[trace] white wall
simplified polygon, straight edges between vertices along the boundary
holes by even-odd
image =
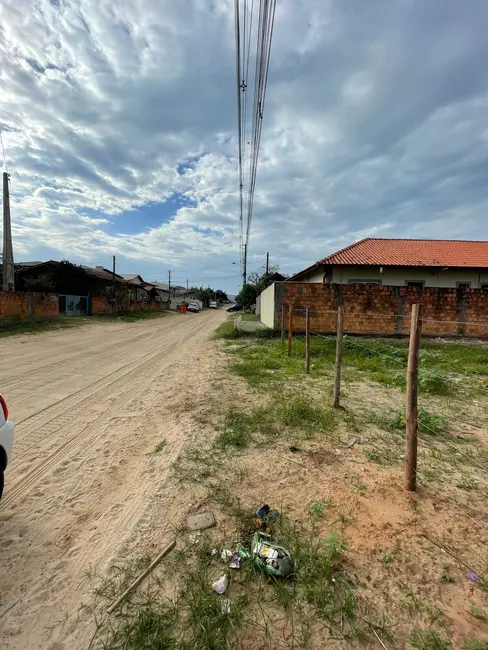
[[[424,269],[418,267],[406,268],[393,268],[385,267],[382,274],[378,266],[372,267],[334,266],[332,270],[332,274],[328,271],[330,282],[338,284],[349,284],[356,280],[375,280],[384,285],[397,286],[405,286],[407,281],[424,281],[426,287],[456,288],[458,282],[464,282],[470,283],[470,288],[480,288],[482,284],[488,284],[488,271],[481,271],[470,269],[449,269],[445,271]],[[324,274],[324,267],[311,271],[307,276],[297,281],[310,282],[323,282]]]
[[[262,292],[260,296],[261,300],[260,301],[261,322],[268,327],[273,329],[276,325],[274,321],[275,317],[275,282]]]

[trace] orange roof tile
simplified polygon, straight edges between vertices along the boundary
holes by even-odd
[[[402,239],[388,239],[366,238],[320,260],[315,264],[292,276],[291,280],[320,265],[348,265],[393,266],[455,267],[488,268],[488,241],[434,240]]]

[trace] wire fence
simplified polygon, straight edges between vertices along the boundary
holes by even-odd
[[[372,359],[379,357],[387,368],[396,367],[405,374],[405,387],[409,382],[412,369],[415,383],[414,389],[415,399],[413,404],[415,439],[415,455],[414,476],[425,491],[438,496],[449,510],[456,516],[462,516],[477,527],[479,531],[488,536],[488,513],[477,507],[475,516],[468,511],[469,505],[460,505],[455,497],[444,489],[434,486],[427,467],[421,466],[432,458],[434,453],[443,455],[446,449],[452,450],[456,462],[463,459],[470,468],[476,469],[481,477],[488,480],[488,450],[478,454],[462,448],[441,431],[441,427],[435,427],[418,416],[417,394],[419,389],[419,350],[412,356],[415,368],[411,368],[410,354],[406,357],[406,349],[400,347],[386,351],[370,345],[350,332],[344,331],[339,336],[339,326],[335,335],[325,335],[310,329],[310,309],[290,310],[286,313],[282,311],[282,341],[287,343],[289,355],[293,354],[293,345],[298,339],[298,333],[293,333],[293,322],[295,313],[305,320],[305,350],[304,369],[313,379],[324,378],[334,366],[334,393],[338,384],[338,394],[337,405],[340,404],[340,383],[347,380],[351,365],[347,355],[352,348]],[[370,430],[374,427],[375,435],[385,444],[384,448],[369,436],[364,443],[382,453],[386,450],[393,461],[407,466],[406,473],[408,473],[408,444],[406,444],[406,452],[402,454],[392,444],[392,440],[376,432],[378,428],[377,420],[362,413],[354,412],[354,419]],[[434,378],[447,383],[459,397],[460,385],[484,394],[488,393],[488,389],[481,380],[472,378],[466,383],[466,376],[460,372],[449,374],[427,369],[420,368],[421,376]],[[483,562],[483,573],[487,573],[488,567],[485,549],[472,541],[474,552],[479,560]],[[314,363],[322,359],[328,367],[328,373],[317,372]],[[457,323],[457,321],[435,321],[431,319],[421,319],[420,326],[424,322]],[[419,443],[421,451],[420,467],[417,466],[417,447]],[[371,318],[386,317],[391,318],[390,314],[369,314]],[[329,342],[328,349],[314,343],[320,340]],[[406,423],[405,443],[409,440],[409,423]],[[347,364],[342,364],[342,353],[345,347]],[[471,323],[477,326],[488,327],[488,323]],[[327,312],[337,315],[338,323],[341,319],[338,312]],[[314,362],[307,364],[307,354]],[[408,345],[411,352],[412,343],[411,338]],[[337,344],[338,338],[342,338],[343,343]],[[332,349],[335,343],[336,347],[335,355]],[[460,424],[460,419],[456,416],[456,423]],[[464,422],[470,427],[472,422]],[[415,480],[412,488],[416,489]],[[399,403],[399,411],[403,407]],[[419,397],[423,398],[422,390]],[[427,439],[424,434],[430,434]],[[452,465],[453,472],[456,465]]]

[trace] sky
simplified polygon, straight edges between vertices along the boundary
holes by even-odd
[[[173,282],[209,285],[234,293],[240,286],[236,90],[233,0],[2,0],[0,11],[0,123],[11,182],[11,208],[14,254],[16,261],[55,259],[109,267],[115,254],[119,273],[138,273],[148,280],[166,280],[170,268]],[[266,251],[283,272],[292,273],[365,236],[476,239],[487,239],[488,185],[488,2],[481,0],[278,0],[270,65],[249,252],[249,271],[260,269]]]

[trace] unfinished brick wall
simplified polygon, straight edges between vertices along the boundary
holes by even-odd
[[[421,289],[405,287],[366,285],[342,285],[299,283],[282,283],[282,291],[275,293],[282,296],[286,325],[288,321],[288,311],[290,304],[293,309],[293,329],[297,332],[305,332],[305,308],[309,307],[311,311],[311,331],[319,333],[335,333],[338,304],[343,303],[345,312],[344,327],[346,332],[361,334],[409,334],[411,305],[415,303],[423,303],[423,321],[422,332],[427,335],[462,335],[488,338],[488,327],[469,323],[488,323],[488,293],[478,289],[461,290],[438,288],[427,288]],[[281,304],[276,304],[278,327],[281,327]],[[450,322],[428,322],[430,321],[452,321]]]
[[[103,314],[107,313],[107,298],[100,296],[91,296],[91,314]]]
[[[56,318],[59,314],[58,298],[56,294],[35,292],[6,292],[0,291],[0,323],[7,324],[19,320]]]

